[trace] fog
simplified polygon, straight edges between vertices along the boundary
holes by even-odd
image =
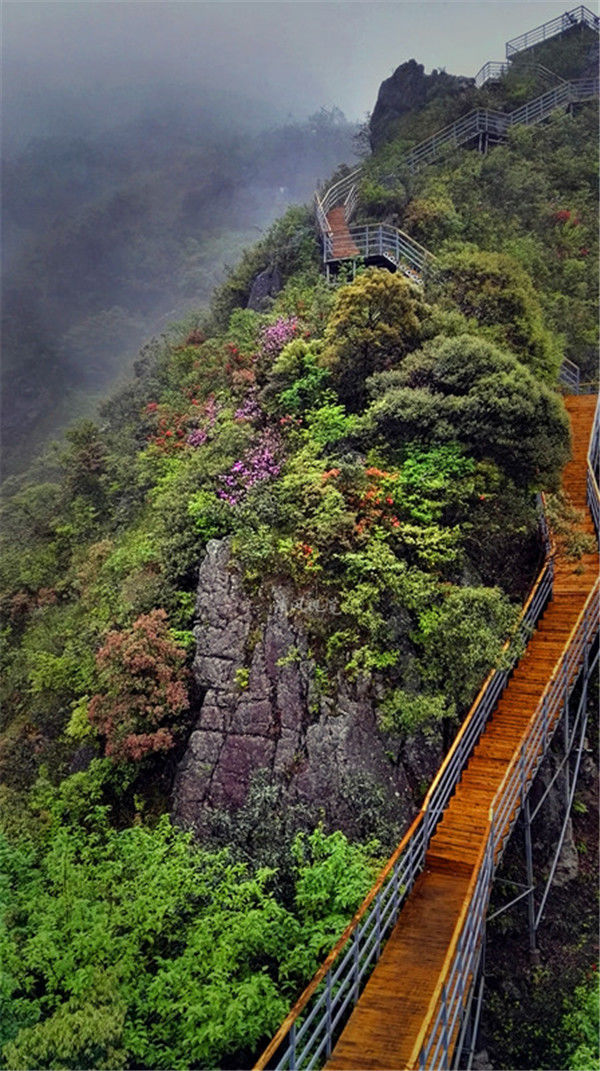
[[[304,2],[171,2],[5,0],[2,7],[3,175],[3,419],[6,472],[19,467],[71,418],[84,413],[130,368],[138,346],[168,321],[204,304],[226,268],[290,203],[308,201],[316,182],[326,178],[339,163],[355,161],[354,134],[374,105],[380,83],[408,58],[471,77],[486,60],[503,58],[505,40],[563,12],[563,2]]]
[[[65,123],[79,124],[92,121],[113,124],[143,104],[159,99],[164,87],[185,87],[190,93],[233,93],[232,119],[241,108],[247,121],[269,114],[305,116],[319,107],[337,105],[351,119],[361,118],[374,104],[379,83],[401,62],[413,56],[428,68],[441,66],[456,74],[473,75],[485,60],[503,58],[505,40],[563,12],[566,3],[480,0],[476,2],[390,2],[383,0],[364,2],[230,2],[86,0],[77,3],[36,0],[3,0],[4,134],[10,148],[23,144],[32,133],[42,133],[47,122],[58,133],[61,113]]]

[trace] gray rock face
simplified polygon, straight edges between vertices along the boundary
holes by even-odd
[[[273,585],[260,621],[231,561],[228,542],[211,541],[200,569],[195,630],[197,649],[193,670],[204,697],[198,719],[177,773],[174,791],[174,814],[179,821],[202,831],[211,808],[239,808],[246,798],[253,773],[265,770],[270,781],[286,786],[287,801],[314,805],[316,821],[322,813],[328,822],[352,832],[366,787],[381,799],[391,821],[400,828],[408,823],[416,808],[411,786],[431,778],[440,760],[439,748],[414,742],[405,766],[388,753],[389,742],[379,733],[369,685],[338,680],[332,694],[324,698],[317,690],[302,617],[307,607],[293,590]]]
[[[247,303],[247,307],[255,311],[263,311],[268,298],[276,295],[281,289],[282,285],[281,274],[277,268],[270,268],[261,272],[255,277]]]
[[[422,108],[434,95],[458,96],[475,84],[473,79],[453,76],[441,71],[434,71],[429,75],[425,74],[423,65],[411,59],[398,67],[390,77],[382,82],[370,122],[369,130],[371,147],[375,150],[394,134],[394,122],[409,112]]]

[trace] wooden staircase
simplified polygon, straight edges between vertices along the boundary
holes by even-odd
[[[530,720],[568,642],[573,628],[598,577],[598,549],[575,562],[558,552],[552,597],[524,654],[494,710],[429,844],[423,873],[418,878],[376,966],[326,1066],[338,1071],[416,1068],[423,1039],[423,1030],[447,963],[451,939],[461,925],[472,896],[476,868],[487,834],[490,805],[511,763],[520,750]],[[580,530],[589,534],[595,532],[586,504],[586,460],[597,397],[581,394],[565,399],[572,426],[573,454],[563,473],[562,487],[577,508],[583,511]],[[513,813],[505,817],[505,839],[517,814]]]
[[[332,259],[339,260],[353,258],[360,256],[360,251],[353,240],[345,216],[345,210],[343,204],[332,209],[327,215],[327,223],[330,229],[332,237],[332,247],[331,251]]]

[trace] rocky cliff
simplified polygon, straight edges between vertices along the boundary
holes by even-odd
[[[468,91],[474,87],[474,79],[452,76],[443,71],[435,70],[426,76],[423,65],[411,59],[398,67],[390,77],[382,82],[370,122],[369,129],[371,147],[374,151],[389,139],[395,135],[397,121],[409,113],[420,109],[438,97],[443,97],[446,103],[453,98],[466,96]],[[471,106],[469,102],[465,109]]]
[[[440,747],[419,737],[404,742],[399,756],[390,749],[391,743],[377,728],[374,701],[376,688],[371,679],[353,683],[340,677],[326,697],[317,687],[305,624],[306,613],[326,613],[332,609],[279,584],[265,582],[261,599],[249,599],[231,556],[228,541],[210,541],[199,574],[195,635],[197,644],[194,672],[203,697],[198,717],[176,775],[173,811],[180,822],[202,832],[215,809],[237,809],[245,803],[253,775],[261,771],[269,782],[283,787],[285,802],[306,804],[315,816],[352,834],[365,828],[360,819],[366,796],[377,799],[384,819],[399,832],[410,822],[424,784],[428,783],[440,761]]]

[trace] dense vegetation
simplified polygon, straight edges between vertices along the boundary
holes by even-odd
[[[1,932],[4,1065],[13,1068],[246,1066],[363,897],[382,848],[319,827],[317,812],[289,822],[272,786],[256,782],[253,797],[237,816],[224,816],[222,836],[200,845],[172,826],[166,813],[174,768],[201,702],[189,670],[197,570],[209,539],[228,538],[245,584],[257,601],[282,580],[330,607],[329,616],[306,614],[315,691],[327,695],[339,673],[363,679],[377,697],[379,729],[397,750],[415,733],[448,738],[510,634],[539,555],[534,492],[555,489],[569,450],[568,422],[555,379],[562,354],[589,362],[595,324],[590,267],[595,261],[592,107],[522,132],[484,158],[466,152],[415,177],[382,184],[405,140],[386,143],[369,163],[362,205],[371,218],[397,219],[440,254],[439,269],[422,288],[374,267],[329,288],[320,273],[313,221],[307,208],[290,209],[216,290],[209,314],[194,316],[142,351],[134,380],[103,406],[100,422],[82,421],[70,428],[63,445],[7,487],[1,579],[4,637],[1,739],[4,927]],[[245,308],[253,277],[275,262],[282,273],[282,289],[262,314]],[[279,835],[258,844],[255,829],[266,804]]]

